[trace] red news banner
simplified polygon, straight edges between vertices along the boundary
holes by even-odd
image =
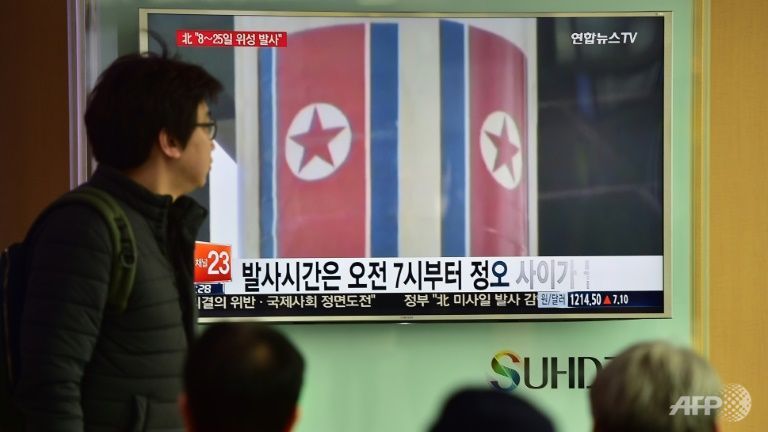
[[[236,31],[218,30],[176,30],[176,40],[177,46],[192,47],[287,47],[287,32]]]
[[[227,282],[232,280],[232,253],[231,246],[204,242],[196,242],[194,252],[194,279],[195,283]]]

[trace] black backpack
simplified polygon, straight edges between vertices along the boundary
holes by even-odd
[[[23,431],[23,417],[12,401],[13,392],[19,376],[21,321],[27,289],[28,274],[27,267],[27,256],[29,245],[25,242],[15,243],[4,250],[0,260],[0,431]],[[40,214],[28,232],[33,233],[45,217],[55,209],[74,204],[87,205],[98,211],[104,219],[110,232],[113,246],[113,254],[107,305],[119,311],[124,310],[133,285],[136,263],[136,248],[134,235],[125,213],[111,196],[107,192],[88,186],[81,186],[56,200]]]

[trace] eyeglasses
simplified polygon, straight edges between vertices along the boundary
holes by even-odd
[[[209,138],[209,139],[213,140],[215,138],[217,131],[217,122],[214,120],[211,121],[206,123],[196,123],[195,126],[205,128],[208,134]]]

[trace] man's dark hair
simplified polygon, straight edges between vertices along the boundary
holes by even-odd
[[[215,98],[222,88],[221,83],[207,72],[202,67],[151,53],[125,55],[113,62],[100,76],[88,99],[85,120],[89,142],[95,158],[99,163],[121,170],[138,167],[148,159],[152,146],[156,141],[159,133],[163,128],[185,148],[197,122],[197,110],[200,103]]]
[[[549,418],[531,404],[516,396],[498,391],[487,389],[463,389],[453,394],[446,402],[439,417],[432,427],[430,432],[460,432],[493,431],[554,432],[554,428]]]
[[[283,432],[293,419],[303,380],[304,362],[302,356],[291,342],[277,330],[264,325],[240,323],[223,323],[213,325],[190,347],[185,367],[184,376],[189,415],[196,431],[250,431]]]

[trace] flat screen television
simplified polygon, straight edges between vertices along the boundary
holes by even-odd
[[[580,319],[671,316],[670,257],[670,14],[661,12],[566,14],[317,13],[141,9],[140,16],[141,50],[163,51],[206,68],[224,84],[223,94],[210,105],[218,126],[209,183],[194,196],[211,210],[201,232],[195,258],[197,299],[202,322],[233,319],[290,322],[456,320]]]

